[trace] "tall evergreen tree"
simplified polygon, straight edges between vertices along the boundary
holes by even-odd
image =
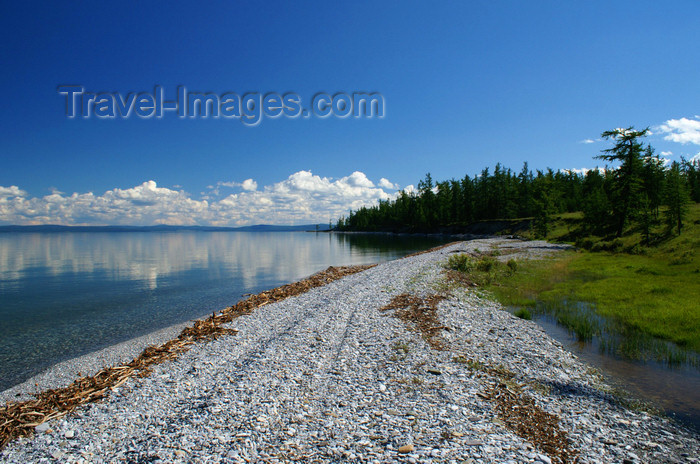
[[[687,205],[689,198],[686,183],[680,168],[680,163],[673,161],[671,168],[667,171],[665,193],[664,197],[667,208],[665,212],[666,222],[670,229],[676,227],[680,236],[684,219],[687,212]]]
[[[602,137],[606,139],[611,139],[616,143],[612,148],[604,150],[602,155],[596,157],[611,162],[620,164],[612,173],[613,179],[613,189],[612,208],[616,223],[616,236],[621,236],[625,226],[637,212],[640,206],[640,194],[642,187],[642,171],[643,163],[642,158],[643,146],[639,139],[648,133],[648,128],[641,131],[635,131],[633,127],[625,129],[619,129],[603,132]]]
[[[528,163],[524,162],[523,167],[518,177],[518,217],[531,217],[534,213],[534,208],[532,194],[531,195],[533,178],[532,172],[529,170]]]
[[[474,195],[474,184],[469,176],[467,174],[461,182],[462,190],[461,211],[462,209],[463,218],[461,222],[468,223],[475,221],[474,202],[475,204]]]
[[[588,171],[583,182],[582,191],[583,198],[581,205],[584,215],[585,220],[584,225],[587,230],[595,234],[600,234],[604,232],[609,223],[611,207],[605,189],[605,179],[597,168]]]
[[[682,167],[688,187],[690,199],[695,202],[700,202],[700,157],[697,156],[690,160],[682,159]]]
[[[647,198],[647,205],[655,217],[658,217],[659,212],[659,208],[662,202],[664,175],[664,161],[658,155],[654,153],[654,150],[649,144],[644,151],[642,177],[643,191]]]

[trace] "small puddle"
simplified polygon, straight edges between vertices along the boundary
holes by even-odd
[[[564,300],[555,304],[537,303],[536,308],[529,308],[533,320],[551,336],[584,361],[598,368],[614,386],[619,386],[641,400],[648,401],[685,425],[700,432],[700,354],[669,342],[630,330],[617,322],[598,315],[591,304]],[[508,308],[512,313],[519,308]]]

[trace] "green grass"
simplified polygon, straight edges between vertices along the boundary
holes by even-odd
[[[700,283],[700,273],[696,272],[700,264],[697,257],[685,264],[673,265],[670,259],[659,256],[646,256],[587,252],[578,254],[567,266],[569,277],[541,295],[544,299],[561,298],[594,303],[600,315],[614,318],[626,325],[653,336],[673,341],[700,352]]]
[[[525,307],[534,307],[540,295],[555,288],[556,285],[567,279],[569,274],[568,265],[575,257],[575,253],[562,253],[555,259],[545,259],[534,261],[521,261],[516,272],[503,276],[488,287],[496,296],[500,302],[506,306]]]
[[[514,260],[509,260],[507,265],[501,262],[493,257],[501,255],[498,250],[493,250],[488,253],[479,252],[478,256],[473,256],[466,254],[457,254],[450,256],[445,266],[448,269],[459,272],[466,276],[468,281],[481,287],[487,286],[494,281],[497,281],[508,275],[514,273],[518,265]]]
[[[529,310],[525,308],[518,308],[514,313],[514,315],[522,319],[528,320],[532,320],[532,316]]]
[[[674,342],[681,346],[700,352],[700,225],[700,205],[692,205],[682,236],[669,236],[654,247],[642,247],[640,234],[631,231],[619,239],[616,253],[604,251],[596,252],[585,251],[562,253],[557,258],[520,263],[518,272],[500,275],[487,286],[504,305],[533,308],[537,300],[545,302],[574,301],[593,303],[598,314],[615,320],[642,333]],[[564,220],[575,219],[575,215],[568,215],[553,228],[552,236],[569,234]]]

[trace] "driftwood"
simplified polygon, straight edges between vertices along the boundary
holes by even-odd
[[[499,418],[504,422],[505,426],[549,455],[553,462],[562,464],[577,463],[579,452],[572,448],[566,432],[559,427],[560,418],[545,411],[536,404],[533,398],[523,393],[515,391],[504,380],[511,380],[515,375],[502,368],[493,368],[472,360],[473,367],[499,379],[497,383],[492,382],[488,392],[476,392],[477,396],[493,402]],[[437,309],[438,303],[447,297],[445,295],[435,294],[422,297],[405,293],[395,296],[388,304],[380,309],[384,311],[394,310],[393,315],[408,325],[409,329],[419,332],[425,341],[435,350],[445,350],[450,348],[441,336],[441,332],[451,328],[440,324]],[[461,356],[457,358],[459,363],[470,363],[467,359]]]
[[[409,328],[417,330],[431,347],[438,350],[445,350],[447,347],[441,336],[441,331],[449,328],[440,324],[437,313],[437,306],[439,302],[445,299],[445,295],[436,294],[423,297],[416,296],[405,293],[394,297],[391,302],[379,309],[382,311],[394,310],[394,316],[408,324]]]
[[[301,294],[315,287],[319,287],[348,275],[373,267],[373,264],[362,266],[330,267],[303,280],[251,296],[224,310],[205,319],[196,321],[193,326],[185,328],[178,337],[159,346],[149,346],[135,359],[128,363],[103,369],[92,376],[79,378],[66,387],[48,390],[35,395],[36,399],[20,402],[10,402],[0,408],[0,450],[12,440],[21,436],[30,436],[34,431],[34,427],[49,420],[63,416],[81,405],[104,398],[110,390],[119,386],[134,375],[145,376],[149,374],[151,366],[176,357],[187,350],[196,342],[212,340],[226,334],[235,334],[238,330],[222,327],[227,323],[242,315],[250,314],[255,308]]]
[[[519,394],[510,389],[506,383],[500,382],[491,388],[487,396],[489,400],[493,401],[498,415],[508,428],[512,430],[521,437],[532,443],[539,449],[545,452],[552,458],[552,462],[565,464],[578,462],[578,451],[572,449],[567,433],[559,427],[559,418],[555,415],[547,412],[540,408],[531,397],[525,394]]]

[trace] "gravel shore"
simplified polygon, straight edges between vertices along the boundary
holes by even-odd
[[[700,462],[700,437],[665,418],[623,407],[598,373],[562,347],[533,322],[518,319],[475,291],[446,283],[442,265],[451,253],[494,247],[512,248],[506,258],[524,259],[554,253],[562,246],[502,239],[487,239],[458,243],[435,251],[385,263],[277,303],[262,306],[226,325],[239,333],[198,344],[175,360],[156,365],[149,376],[131,378],[103,400],[80,409],[63,418],[40,425],[34,436],[13,441],[0,454],[0,462],[287,462],[295,460],[305,462],[563,462],[599,463],[618,462]],[[412,325],[385,308],[398,296],[407,294],[419,298],[442,295],[437,307],[439,347]],[[538,426],[551,419],[553,425],[545,431],[568,448],[554,453],[543,443]]]
[[[130,361],[139,355],[146,347],[161,344],[175,337],[192,322],[178,324],[125,341],[88,354],[61,362],[22,383],[0,392],[0,404],[9,401],[22,401],[31,399],[33,394],[49,389],[65,387],[78,377],[93,375],[106,366],[118,365]]]

